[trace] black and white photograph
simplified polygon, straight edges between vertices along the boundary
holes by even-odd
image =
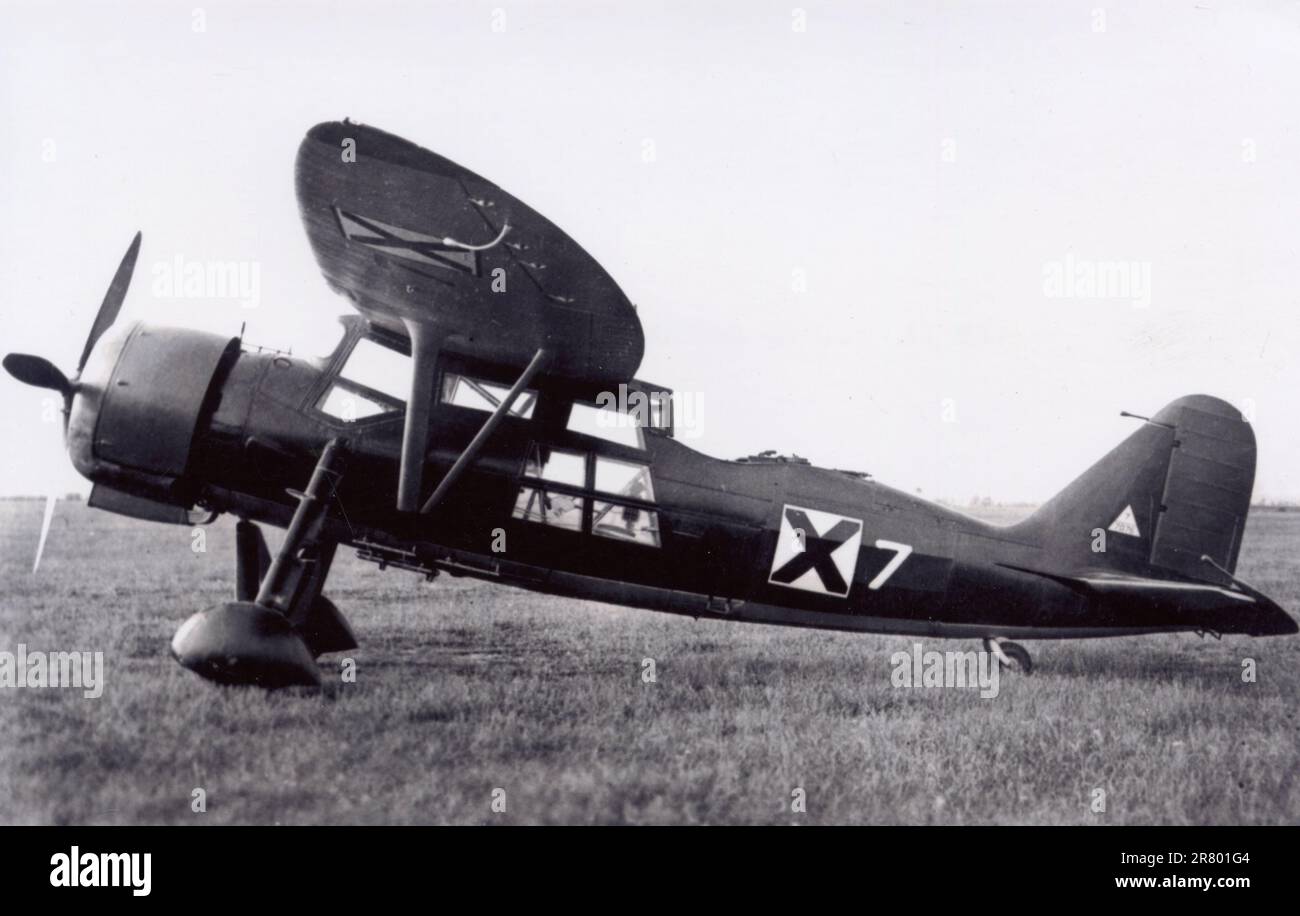
[[[1105,857],[1059,865],[1074,885],[1240,892],[1276,831],[1197,832],[1299,825],[1300,391],[1300,6],[1290,0],[645,2],[641,0],[15,2],[0,6],[0,351],[0,820],[14,845],[42,837],[27,883],[140,897],[184,878],[154,850],[212,841],[236,858],[243,842],[184,827],[851,826],[896,855],[903,835],[1040,846],[1103,827]]]

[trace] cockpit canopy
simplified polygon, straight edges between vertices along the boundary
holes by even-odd
[[[362,423],[403,413],[413,365],[408,340],[374,326],[362,316],[351,315],[341,318],[345,333],[333,352],[320,361],[330,379],[314,407],[339,423]],[[568,403],[567,430],[629,447],[643,449],[645,433],[673,436],[672,390],[634,379],[609,390],[590,392],[566,383],[546,390]],[[490,365],[446,351],[440,361],[436,390],[438,403],[488,412],[499,406],[512,385],[508,374],[497,371]],[[539,390],[526,389],[509,411],[511,416],[531,421],[537,409]]]

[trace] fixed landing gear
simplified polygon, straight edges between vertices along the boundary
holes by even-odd
[[[323,534],[328,500],[340,473],[341,445],[333,441],[324,448],[305,492],[297,495],[299,503],[280,549],[272,558],[257,525],[242,519],[237,526],[236,600],[212,607],[192,616],[177,631],[170,647],[174,656],[185,667],[216,683],[270,687],[319,686],[321,681],[315,658],[324,653],[355,648],[357,644],[343,616],[321,592],[337,543]]]
[[[1002,667],[1014,669],[1027,676],[1032,674],[1033,666],[1032,658],[1026,649],[1018,643],[1012,642],[1000,637],[987,637],[982,641],[986,652],[990,652]]]

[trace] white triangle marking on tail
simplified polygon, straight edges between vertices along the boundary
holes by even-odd
[[[1110,531],[1136,537],[1141,536],[1131,505],[1127,505],[1124,509],[1115,519],[1108,528]]]

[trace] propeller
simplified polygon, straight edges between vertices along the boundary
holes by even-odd
[[[30,354],[10,353],[2,359],[3,368],[15,379],[30,386],[58,391],[64,400],[65,424],[72,397],[76,391],[79,377],[96,343],[113,324],[118,316],[130,284],[143,235],[137,232],[120,263],[97,313],[78,363],[76,374],[71,380],[57,367],[46,358]],[[40,564],[53,518],[57,497],[50,495],[46,502],[35,560],[32,572],[36,572]]]
[[[116,272],[102,302],[80,358],[77,369],[78,373],[82,370],[95,344],[103,334],[115,321],[120,311],[130,284],[142,239],[142,233],[137,231]]]
[[[50,529],[58,497],[52,493],[47,496],[37,550],[32,570],[33,575],[37,572],[41,561]]]
[[[3,358],[3,366],[7,372],[17,380],[33,387],[46,388],[58,391],[67,399],[73,391],[72,383],[65,374],[48,360],[42,357],[18,353],[10,353]]]
[[[63,396],[66,408],[76,390],[77,380],[94,346],[115,321],[120,311],[130,284],[143,235],[137,232],[121,261],[97,313],[77,366],[77,375],[71,380],[49,360],[39,356],[11,352],[3,358],[3,368],[17,380],[28,385],[58,391]]]

